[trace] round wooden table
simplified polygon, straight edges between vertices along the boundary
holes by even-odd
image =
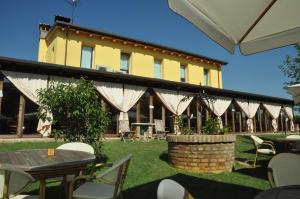
[[[21,169],[30,174],[37,180],[41,181],[40,182],[39,199],[45,199],[45,187],[46,185],[45,180],[51,178],[62,177],[66,180],[66,175],[77,174],[81,171],[86,169],[86,164],[93,162],[95,158],[94,154],[79,151],[67,150],[55,150],[55,156],[48,156],[48,149],[36,149],[34,150],[26,150],[10,152],[0,152],[0,164],[12,165],[14,167]]]
[[[285,186],[273,188],[270,189],[260,193],[254,198],[257,199],[300,199],[300,185],[294,185],[292,186]]]

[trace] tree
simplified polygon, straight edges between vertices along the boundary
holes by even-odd
[[[279,66],[284,75],[290,79],[290,82],[286,82],[287,85],[291,85],[300,83],[300,44],[296,44],[295,47],[295,48],[297,52],[297,56],[293,57],[287,55],[282,65]],[[300,106],[298,105],[294,107],[294,109],[299,115],[300,110]]]
[[[51,83],[48,88],[39,90],[38,94],[40,106],[38,110],[38,118],[52,122],[52,126],[53,128],[52,133],[56,139],[61,138],[68,142],[80,141],[92,145],[96,155],[101,155],[102,138],[105,131],[106,131],[110,121],[108,113],[102,109],[99,100],[99,98],[95,90],[93,83],[83,78],[79,80],[73,80],[67,83]],[[53,117],[49,117],[49,113],[51,113]]]
[[[287,55],[283,63],[279,67],[283,74],[290,79],[290,82],[286,82],[287,85],[290,85],[300,83],[300,44],[296,44],[295,47],[295,48],[297,52],[297,56],[293,57]]]

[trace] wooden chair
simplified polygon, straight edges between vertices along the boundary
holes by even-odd
[[[126,176],[129,163],[133,155],[130,154],[113,164],[113,166],[107,170],[100,174],[96,176],[95,174],[91,175],[81,176],[76,177],[70,184],[69,193],[69,199],[75,198],[86,199],[111,199],[122,198],[122,189],[124,181]],[[76,183],[80,180],[85,180],[88,181],[80,185],[76,190],[75,187]]]
[[[192,195],[181,185],[175,181],[169,179],[165,179],[161,181],[158,187],[157,194],[157,199],[194,199]]]
[[[256,162],[259,154],[270,155],[275,155],[276,153],[274,143],[270,141],[265,141],[258,137],[253,135],[250,136],[256,148],[256,153],[254,161],[254,167],[256,166]]]
[[[17,195],[20,193],[30,184],[36,180],[29,174],[10,165],[9,166],[1,165],[0,166],[0,198],[5,199],[38,199],[38,196],[30,195]]]
[[[121,141],[127,142],[125,141],[128,140],[134,141],[134,140],[136,136],[136,132],[131,130],[130,128],[129,121],[127,120],[120,120],[119,123],[119,132],[121,137]]]
[[[300,185],[300,174],[299,170],[300,166],[300,155],[291,153],[282,153],[273,157],[270,161],[268,165],[268,178],[271,185],[271,187],[287,186],[292,185]]]
[[[163,124],[163,121],[158,119],[156,119],[154,120],[155,128],[156,138],[159,139],[165,139],[166,135],[166,133],[170,132],[168,131],[167,131]]]

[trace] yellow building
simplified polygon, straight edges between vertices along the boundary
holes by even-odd
[[[56,16],[55,23],[52,27],[46,24],[40,24],[40,36],[38,57],[38,61],[77,67],[88,68],[99,70],[103,70],[126,73],[139,76],[162,79],[179,82],[184,82],[197,85],[199,84],[218,88],[222,88],[222,76],[221,67],[227,63],[223,61],[168,47],[147,42],[99,31],[77,26],[69,23],[69,19],[61,16]]]

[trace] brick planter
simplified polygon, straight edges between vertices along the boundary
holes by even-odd
[[[235,146],[236,136],[232,134],[228,135],[167,135],[169,163],[176,168],[182,169],[188,171],[200,173],[210,173],[231,172],[234,164],[235,154]]]

